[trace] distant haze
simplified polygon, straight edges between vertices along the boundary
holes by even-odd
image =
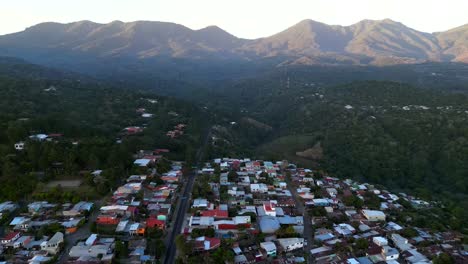
[[[235,36],[248,39],[270,36],[303,19],[311,19],[329,24],[350,25],[364,19],[379,19],[390,18],[420,31],[429,32],[443,31],[468,23],[468,1],[463,0],[306,0],[275,1],[271,0],[237,0],[233,1],[215,0],[173,0],[169,1],[151,0],[83,0],[77,1],[49,0],[16,0],[14,1],[3,1],[0,13],[0,34],[4,34],[21,31],[28,27],[41,22],[50,21],[63,23],[84,20],[106,23],[116,20],[124,21],[149,20],[165,21],[179,23],[194,29],[199,29],[211,25],[217,25]]]

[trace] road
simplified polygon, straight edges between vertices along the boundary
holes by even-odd
[[[196,169],[190,172],[187,182],[184,188],[181,192],[182,193],[175,211],[176,213],[173,218],[172,229],[166,241],[166,252],[163,264],[170,264],[175,263],[176,251],[175,239],[177,235],[181,233],[184,220],[185,220],[185,213],[187,212],[190,201],[190,198],[192,190],[197,173]],[[211,134],[211,129],[208,129],[203,142],[196,154],[197,167],[200,167],[203,161],[202,161],[205,148],[209,142]]]
[[[305,262],[310,263],[314,263],[312,262],[312,258],[310,255],[311,246],[313,241],[313,230],[311,222],[311,218],[306,209],[304,203],[298,195],[295,186],[292,185],[291,179],[286,178],[286,180],[288,188],[291,193],[296,205],[297,210],[303,215],[304,226],[304,230],[303,237],[307,240],[307,244],[304,249],[305,253],[306,252],[309,259]]]
[[[69,258],[69,252],[72,247],[75,246],[78,241],[84,239],[88,238],[91,234],[90,227],[93,222],[95,222],[100,211],[99,210],[104,200],[100,200],[95,202],[93,210],[89,216],[87,222],[74,233],[65,235],[65,247],[61,254],[57,260],[57,264],[62,264],[67,262]]]

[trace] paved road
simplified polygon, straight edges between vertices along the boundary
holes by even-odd
[[[176,206],[176,213],[173,217],[172,229],[166,241],[167,248],[163,264],[170,264],[175,263],[176,251],[175,239],[177,235],[181,233],[183,224],[185,219],[185,213],[187,212],[190,201],[191,194],[195,178],[196,178],[197,172],[198,171],[194,170],[188,175],[188,179],[180,197],[178,206]],[[209,141],[211,134],[211,128],[206,133],[203,144],[202,144],[197,152],[196,159],[198,167],[200,167],[202,163],[203,156],[205,148],[210,141]]]
[[[99,200],[94,203],[94,209],[88,218],[88,221],[74,233],[65,235],[65,247],[57,261],[58,264],[62,264],[67,262],[69,258],[69,252],[72,247],[75,246],[78,241],[84,239],[88,238],[91,234],[90,227],[91,224],[96,221],[97,217],[99,214],[99,210],[104,200]]]
[[[313,230],[311,222],[311,218],[308,213],[305,207],[304,203],[298,195],[296,189],[293,185],[290,179],[286,179],[287,184],[288,188],[291,193],[296,205],[296,207],[302,214],[304,218],[304,231],[303,236],[307,241],[307,246],[305,246],[304,251],[308,254],[309,258],[306,263],[313,263],[310,255],[311,245],[313,241]]]

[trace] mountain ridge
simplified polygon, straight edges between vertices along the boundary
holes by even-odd
[[[306,19],[276,34],[267,37],[255,39],[241,39],[214,25],[196,30],[172,22],[142,21],[125,22],[115,21],[105,24],[97,23],[86,20],[64,24],[53,22],[46,22],[29,27],[23,31],[0,36],[0,55],[21,57],[30,60],[25,54],[30,54],[34,62],[49,54],[59,56],[63,53],[65,57],[71,54],[101,58],[113,57],[139,60],[143,59],[176,58],[195,60],[220,59],[253,61],[268,58],[280,58],[279,65],[298,64],[342,64],[365,65],[386,65],[430,62],[457,62],[468,63],[468,24],[444,32],[430,33],[422,32],[408,27],[401,23],[390,19],[376,20],[363,20],[348,26],[330,25],[309,19]]]

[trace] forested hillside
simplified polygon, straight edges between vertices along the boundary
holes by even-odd
[[[0,120],[0,199],[20,199],[35,193],[37,185],[45,186],[50,180],[73,179],[86,179],[89,172],[97,169],[104,170],[105,180],[96,185],[87,181],[95,187],[97,193],[105,193],[113,186],[117,184],[121,176],[132,172],[132,155],[141,149],[169,148],[169,158],[191,160],[194,154],[208,117],[195,105],[182,101],[158,96],[150,92],[146,94],[129,89],[119,89],[89,80],[79,81],[82,76],[57,72],[61,78],[49,78],[50,69],[42,69],[37,66],[20,63],[21,67],[7,59],[0,64]],[[179,123],[187,124],[187,130],[184,136],[174,139],[169,138],[166,133]],[[143,132],[133,135],[126,135],[123,129],[132,126],[143,127]],[[53,141],[40,141],[29,138],[36,134],[55,135]],[[73,196],[96,195],[92,192],[67,194],[70,200]],[[25,145],[24,151],[15,150],[14,144],[23,141]],[[153,116],[144,118],[138,110],[143,108]]]
[[[275,83],[270,80],[263,82],[257,79],[250,82],[240,83],[236,94],[231,98],[237,98],[240,106],[239,123],[234,126],[225,125],[231,133],[217,133],[233,142],[231,149],[225,144],[220,144],[225,151],[238,149],[236,142],[243,144],[246,150],[256,148],[257,157],[273,159],[289,159],[306,165],[317,164],[334,176],[347,177],[382,184],[392,189],[409,190],[423,197],[441,199],[449,197],[454,201],[465,201],[468,190],[466,179],[468,171],[468,99],[465,95],[439,92],[434,90],[422,89],[399,83],[371,81],[329,87],[322,85],[312,85],[308,82],[291,82],[289,89],[280,83]],[[272,128],[268,129],[257,124],[246,125],[245,116]],[[460,208],[467,208],[468,204],[459,202]]]

